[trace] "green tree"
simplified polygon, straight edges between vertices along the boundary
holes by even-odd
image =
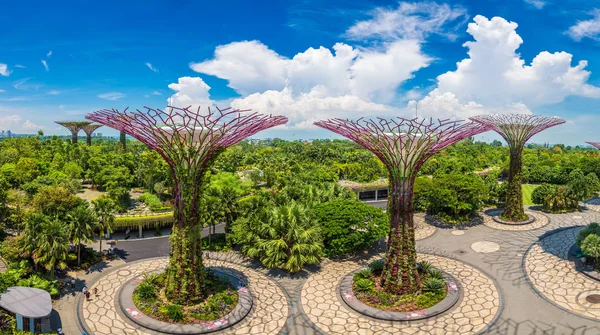
[[[315,224],[307,208],[294,202],[289,204],[273,208],[264,209],[251,218],[241,217],[234,223],[232,238],[236,243],[242,246],[242,251],[245,255],[259,259],[267,268],[281,268],[293,273],[300,271],[305,264],[317,264],[322,257],[323,247],[320,225]]]
[[[91,242],[97,223],[96,217],[95,217],[90,209],[88,203],[75,208],[67,214],[67,218],[69,225],[69,240],[76,245],[77,253],[77,263],[79,267],[81,263],[81,255],[80,251],[82,243]]]
[[[347,253],[352,251],[368,249],[374,242],[386,235],[389,228],[387,215],[381,210],[358,200],[332,200],[315,206],[314,211],[316,219],[320,222],[324,239],[324,249],[327,256],[333,256]]]
[[[66,267],[66,261],[68,253],[68,249],[69,241],[65,224],[58,219],[53,219],[51,220],[45,220],[40,227],[41,228],[37,236],[37,241],[35,251],[33,255],[34,262],[40,264],[51,273],[51,277],[54,278],[54,271],[57,267],[61,269]]]
[[[27,195],[24,191],[17,189],[9,189],[7,195],[7,202],[9,206],[9,210],[10,214],[9,219],[11,226],[14,229],[19,233],[22,231],[27,212],[26,207],[28,199]]]
[[[34,196],[31,203],[34,210],[45,215],[52,216],[56,216],[60,218],[65,218],[67,212],[73,209],[82,203],[83,200],[78,198],[70,192],[67,188],[60,186],[52,187],[51,185],[46,187],[42,187]]]
[[[92,201],[94,212],[99,220],[98,228],[100,232],[99,239],[99,252],[102,253],[102,243],[104,231],[108,233],[112,232],[112,224],[114,221],[116,211],[114,202],[109,198],[105,196],[102,196]]]

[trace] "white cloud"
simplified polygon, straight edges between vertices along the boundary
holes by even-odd
[[[34,123],[29,120],[26,120],[23,124],[23,129],[30,130],[37,130],[45,128],[44,126],[41,126]]]
[[[178,83],[172,83],[168,85],[169,88],[177,92],[167,99],[168,105],[175,107],[182,107],[180,108],[191,106],[209,106],[213,104],[210,98],[209,92],[210,88],[200,77],[183,77],[178,79]]]
[[[3,76],[9,76],[11,72],[11,71],[8,70],[8,68],[7,64],[0,63],[0,75]]]
[[[159,96],[163,94],[162,93],[158,91],[154,91],[150,94],[155,95]]]
[[[98,97],[102,99],[108,100],[115,101],[119,99],[124,98],[126,95],[122,93],[118,92],[109,92],[107,93],[99,94]]]
[[[13,67],[18,68],[26,68],[26,67],[20,64],[17,64]]]
[[[52,91],[48,91],[47,94],[52,95],[57,95],[61,93],[60,91],[56,90],[50,90]]]
[[[359,49],[343,43],[336,43],[331,50],[325,47],[311,48],[297,54],[291,59],[279,55],[258,41],[244,42],[237,42],[217,47],[214,59],[190,65],[195,71],[215,75],[229,81],[229,86],[246,97],[233,100],[232,106],[244,109],[251,109],[266,113],[286,115],[296,127],[304,127],[317,117],[322,118],[328,116],[356,117],[367,114],[392,113],[398,109],[384,105],[396,99],[396,90],[401,83],[413,77],[414,72],[428,65],[433,60],[423,53],[419,42],[415,40],[399,40],[383,44],[381,48]]]
[[[155,72],[159,72],[158,69],[157,69],[154,67],[153,66],[151,63],[147,62],[145,64],[151,71]]]
[[[562,102],[566,96],[573,95],[596,98],[600,98],[600,88],[587,83],[591,72],[584,70],[588,62],[582,61],[571,67],[572,55],[565,52],[552,53],[544,51],[536,55],[529,66],[516,51],[523,41],[516,31],[517,24],[496,16],[490,20],[482,16],[476,16],[473,23],[469,23],[467,31],[475,39],[464,44],[468,49],[469,57],[457,63],[457,69],[437,76],[437,87],[419,102],[419,110],[429,110],[433,115],[468,117],[475,113],[505,111],[527,112],[539,106]]]
[[[52,51],[51,49],[46,55],[48,58],[51,57],[53,52]]]
[[[567,32],[574,40],[579,41],[585,37],[593,39],[600,39],[600,9],[594,9],[590,14],[594,17],[587,20],[579,20],[575,25],[571,26]]]
[[[47,72],[49,71],[49,67],[46,61],[47,60],[41,60],[41,64],[42,63],[44,67]]]
[[[191,69],[197,72],[213,75],[228,80],[231,88],[244,95],[274,89],[282,89],[285,85],[285,65],[287,60],[273,51],[263,44],[258,41],[241,41],[219,46],[215,50],[214,58],[200,63],[190,63]]]
[[[21,116],[17,114],[13,114],[11,115],[0,115],[0,130],[10,130],[14,133],[31,133],[31,130],[36,130],[46,128],[36,124],[29,120],[23,121]],[[9,110],[0,105],[0,112],[7,111]]]
[[[0,93],[2,93],[7,92],[5,90],[1,89],[0,88]]]
[[[372,19],[358,22],[346,31],[346,36],[355,39],[361,39],[374,38],[391,40],[400,39],[414,39],[423,40],[428,34],[440,34],[452,39],[456,37],[453,32],[468,18],[467,11],[463,8],[459,6],[451,6],[447,4],[440,4],[433,2],[418,2],[412,3],[400,2],[398,8],[394,9],[378,7],[371,12]]]
[[[523,0],[527,3],[538,9],[542,9],[545,5],[546,4],[545,1],[539,0]]]

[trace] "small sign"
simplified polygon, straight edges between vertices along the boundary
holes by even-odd
[[[354,297],[352,293],[350,291],[349,293],[345,293],[344,296],[344,297],[347,301],[351,301],[350,302],[354,300]]]
[[[136,308],[126,308],[127,312],[134,318],[136,319],[140,319],[142,315]]]
[[[428,314],[422,311],[417,311],[415,312],[407,312],[406,315],[409,318],[422,317],[427,315]]]
[[[449,282],[448,285],[450,291],[457,291],[457,286],[455,282]]]

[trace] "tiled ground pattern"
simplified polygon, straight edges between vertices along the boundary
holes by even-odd
[[[503,210],[499,209],[495,210],[488,211],[488,214],[482,213],[483,218],[484,216],[484,224],[489,227],[494,229],[512,231],[524,231],[537,229],[547,225],[549,221],[548,217],[542,214],[535,212],[529,211],[525,211],[526,214],[531,215],[535,217],[535,221],[529,224],[519,225],[512,225],[502,224],[497,222],[493,219],[492,215],[498,215],[502,214]]]
[[[167,258],[162,258],[130,264],[112,272],[98,280],[90,289],[98,288],[99,297],[90,301],[83,301],[83,309],[80,313],[85,321],[87,328],[97,335],[132,334],[147,334],[131,325],[129,320],[125,321],[116,311],[120,307],[115,304],[115,298],[120,287],[127,281],[144,273],[165,268],[167,264]],[[237,325],[222,331],[218,334],[278,334],[284,326],[288,315],[288,304],[284,294],[279,286],[263,275],[255,271],[236,264],[211,259],[204,262],[208,266],[220,266],[235,269],[245,274],[248,278],[248,284],[254,298],[253,307],[249,315]]]
[[[535,289],[548,300],[557,305],[576,314],[595,319],[600,320],[600,304],[591,304],[585,301],[586,296],[600,291],[600,283],[578,272],[572,262],[568,260],[568,251],[574,244],[577,234],[583,228],[567,229],[550,235],[533,245],[525,257],[525,269],[528,279]]]
[[[309,277],[302,287],[301,300],[304,311],[311,321],[326,334],[362,335],[379,334],[473,334],[486,328],[493,320],[500,308],[500,297],[493,280],[478,270],[461,262],[445,257],[423,254],[419,254],[419,260],[429,260],[434,266],[445,270],[457,278],[463,287],[465,296],[447,313],[427,320],[407,322],[395,322],[372,319],[361,315],[347,307],[340,299],[337,287],[341,278],[346,274],[360,267],[359,263],[352,261],[335,262],[326,260],[322,265],[321,271]],[[383,255],[377,255],[370,260],[380,259]]]
[[[415,233],[415,240],[421,240],[426,238],[432,235],[436,232],[436,228],[425,221],[425,215],[421,213],[419,213],[414,215]]]

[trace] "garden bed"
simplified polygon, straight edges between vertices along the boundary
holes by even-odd
[[[119,294],[119,302],[122,310],[127,317],[136,323],[149,329],[172,334],[195,334],[211,332],[232,326],[244,318],[249,312],[252,306],[252,298],[241,277],[233,273],[230,268],[210,268],[211,273],[207,278],[212,288],[205,299],[189,306],[182,306],[169,303],[164,294],[164,281],[160,274],[152,274],[132,279],[123,286]]]
[[[506,221],[500,218],[500,215],[498,215],[492,216],[493,220],[497,222],[498,223],[508,225],[526,225],[535,222],[535,217],[532,215],[525,213],[528,217],[528,219],[527,220],[518,222]]]
[[[569,250],[568,256],[570,261],[574,262],[576,270],[581,273],[590,278],[600,282],[600,268],[594,266],[592,263],[583,261],[582,258],[588,260],[582,253],[580,248],[575,243]]]
[[[395,321],[417,320],[432,317],[448,310],[459,300],[459,286],[457,280],[448,274],[432,267],[427,261],[420,264],[421,279],[423,283],[423,293],[399,296],[383,292],[380,287],[379,280],[383,263],[379,261],[372,264],[367,268],[354,271],[343,277],[340,286],[340,294],[343,301],[352,309],[362,314],[379,319]]]

